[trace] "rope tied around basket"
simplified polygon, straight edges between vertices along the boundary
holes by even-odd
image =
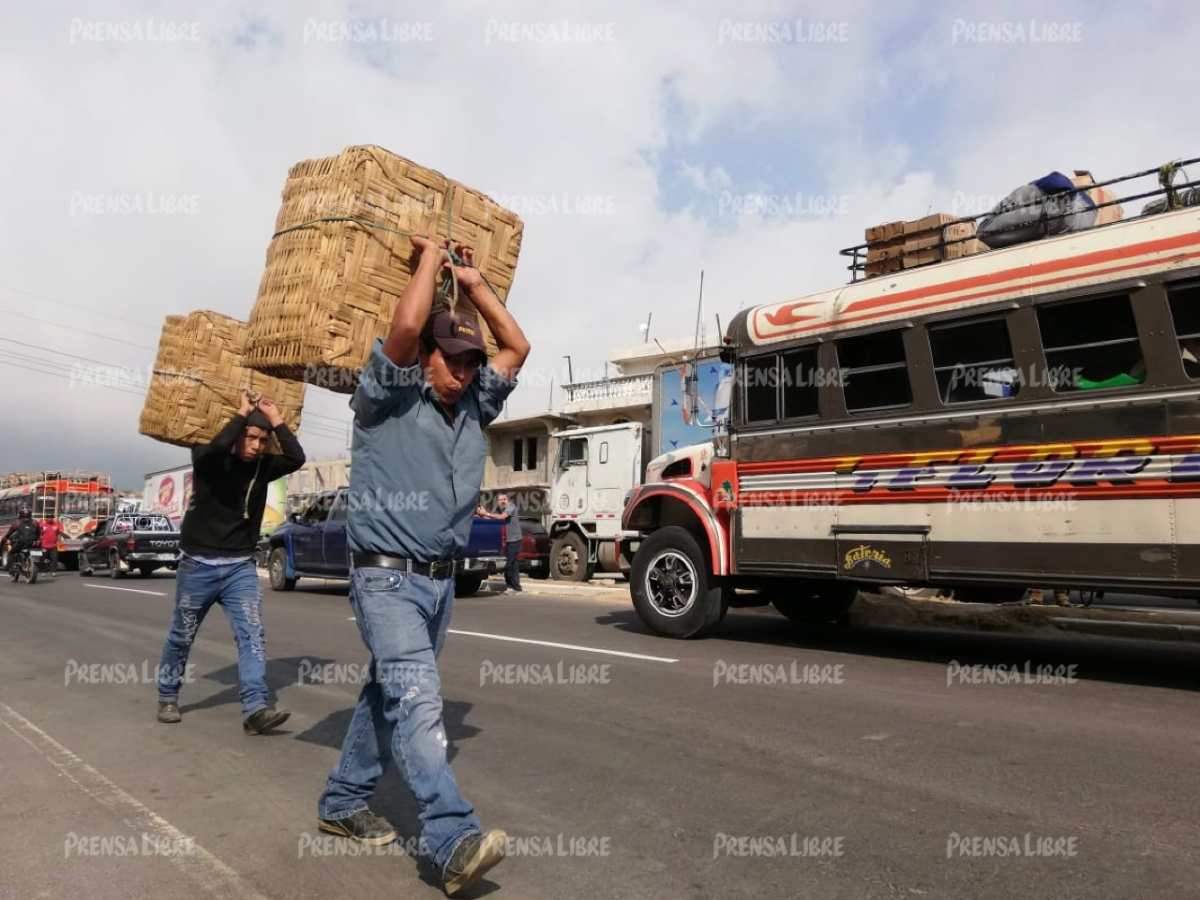
[[[348,222],[362,227],[400,235],[404,238],[414,238],[418,233],[394,227],[359,216],[320,216],[282,229],[271,235],[271,241],[284,235],[327,222]],[[447,246],[442,248],[442,255],[451,266],[466,266],[468,262],[454,251],[454,203],[455,185],[451,184],[445,201],[445,238]],[[434,309],[440,304],[454,313],[458,307],[458,281],[451,269],[442,271],[442,277],[434,294]],[[495,294],[496,290],[481,271],[480,277]]]
[[[241,400],[240,395],[234,400],[228,394],[221,390],[211,382],[203,379],[191,373],[165,369],[153,368],[151,374],[167,377],[174,377],[192,381],[203,386],[236,409],[241,407]],[[262,394],[247,387],[239,389],[234,387],[234,390],[246,390],[250,397],[252,403],[256,405]]]
[[[283,235],[323,223],[348,222],[362,227],[399,235],[410,239],[419,233],[398,228],[358,216],[346,215],[323,216],[276,231],[272,236],[272,240]],[[446,240],[449,246],[441,249],[442,254],[452,267],[463,267],[468,264],[453,248],[452,224],[455,186],[450,184],[445,205],[445,228]],[[455,313],[459,300],[458,282],[451,269],[442,273],[441,281],[436,289],[434,309],[439,304]],[[482,271],[481,276],[491,291],[496,292]]]

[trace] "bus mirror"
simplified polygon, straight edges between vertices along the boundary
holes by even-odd
[[[734,364],[736,360],[736,347],[732,344],[723,344],[720,349],[719,356],[721,362],[730,365]]]

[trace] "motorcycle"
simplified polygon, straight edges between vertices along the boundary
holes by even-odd
[[[49,562],[43,550],[39,548],[23,548],[16,551],[10,551],[8,561],[10,579],[17,584],[23,576],[29,584],[35,584],[40,573],[49,570]]]

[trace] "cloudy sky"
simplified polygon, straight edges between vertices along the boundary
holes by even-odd
[[[254,300],[287,166],[301,159],[332,154],[355,143],[377,143],[504,200],[525,215],[524,244],[510,303],[534,345],[529,375],[511,403],[512,415],[543,409],[571,354],[576,381],[598,373],[611,348],[636,342],[648,312],[660,339],[692,334],[698,274],[704,268],[706,318],[835,286],[846,275],[836,249],[858,242],[867,224],[939,211],[980,213],[1014,187],[1054,169],[1088,168],[1104,178],[1200,153],[1199,70],[1200,13],[1188,4],[1050,3],[562,3],[49,3],[8,4],[0,34],[0,95],[6,128],[0,151],[6,214],[0,222],[0,471],[65,467],[109,470],[122,488],[140,488],[143,473],[187,461],[186,452],[137,435],[144,379],[164,316],[206,307],[245,319]],[[311,459],[345,452],[346,398],[310,389],[301,436]],[[129,382],[88,384],[88,366],[127,366]]]

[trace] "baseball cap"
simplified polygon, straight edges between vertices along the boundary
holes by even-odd
[[[456,354],[468,351],[476,351],[482,356],[487,357],[477,315],[466,313],[454,313],[447,309],[442,309],[434,313],[427,327],[432,338],[444,354]]]

